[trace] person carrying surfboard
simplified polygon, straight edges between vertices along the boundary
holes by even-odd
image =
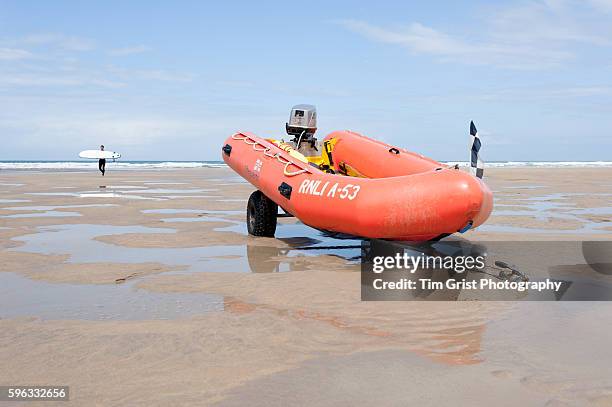
[[[112,159],[113,162],[121,157],[121,154],[116,152],[112,151],[105,150],[105,146],[101,145],[99,149],[93,150],[85,150],[80,152],[79,155],[80,158],[98,160],[98,168],[102,175],[106,175],[105,174],[106,159]]]
[[[104,177],[105,174],[105,169],[106,159],[104,158],[100,158],[99,161],[99,169]],[[100,151],[104,151],[104,145],[101,145],[100,147]]]

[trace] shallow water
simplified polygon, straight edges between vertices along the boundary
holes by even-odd
[[[533,217],[537,220],[542,221],[547,221],[551,219],[555,219],[576,220],[580,222],[585,221],[569,213],[547,211],[529,210],[495,210],[492,215],[501,216],[522,216]]]
[[[92,191],[92,192],[79,193],[71,196],[76,196],[82,198],[118,198],[140,200],[163,200],[162,198],[146,197],[135,195],[119,193],[111,192],[99,192]]]
[[[10,250],[46,254],[66,254],[70,256],[68,262],[75,263],[95,263],[99,262],[122,263],[135,263],[156,262],[169,265],[187,265],[189,271],[241,271],[249,268],[244,260],[241,265],[237,259],[231,259],[230,264],[222,260],[211,263],[210,258],[214,256],[240,256],[244,249],[238,246],[217,246],[186,248],[135,248],[105,243],[94,239],[99,236],[132,233],[155,233],[174,234],[176,230],[167,228],[153,228],[137,226],[120,226],[85,224],[69,224],[52,226],[38,227],[39,233],[17,237],[13,240],[22,241],[25,245]]]
[[[595,207],[591,208],[582,208],[570,210],[569,213],[579,215],[611,215],[612,217],[612,207]]]
[[[206,215],[210,214],[219,215],[226,215],[224,216],[233,215],[240,215],[246,212],[242,210],[220,210],[198,209],[179,209],[167,208],[165,209],[154,209],[142,210],[141,212],[145,214],[199,214]]]
[[[505,186],[501,188],[506,189],[528,189],[526,190],[536,189],[545,188],[545,186],[539,185],[522,185],[518,186]]]
[[[56,192],[31,192],[26,194],[40,196],[56,196],[86,198],[119,198],[131,200],[153,200],[158,201],[170,199],[177,199],[196,198],[200,199],[215,198],[221,197],[217,195],[204,195],[202,192],[216,191],[216,189],[202,189],[198,188],[182,189],[149,188],[145,186],[140,186],[126,185],[124,186],[102,186],[96,190]],[[194,193],[198,195],[189,195]]]
[[[152,228],[137,226],[120,226],[77,224],[38,227],[38,233],[13,238],[26,244],[9,250],[45,254],[66,254],[70,256],[67,262],[74,263],[97,263],[101,262],[120,263],[136,263],[155,262],[172,266],[187,266],[186,272],[244,272],[250,269],[245,253],[245,247],[224,245],[186,248],[148,248],[128,247],[106,243],[93,239],[99,236],[132,233],[162,233],[171,235],[175,233],[175,229],[165,228]]]
[[[50,211],[31,213],[24,213],[9,215],[0,215],[0,218],[29,218],[50,217],[79,217],[83,215],[77,212],[61,211],[54,211]]]
[[[259,272],[272,266],[270,271],[290,271],[294,265],[296,256],[332,255],[354,263],[359,257],[361,240],[355,239],[341,241],[298,223],[299,224],[279,224],[276,235],[278,239],[288,244],[287,248],[268,247],[257,245],[225,245],[179,248],[126,247],[94,240],[99,236],[133,233],[162,233],[170,236],[177,232],[170,228],[154,228],[139,226],[121,226],[86,224],[72,224],[37,227],[38,233],[16,237],[12,239],[25,243],[21,246],[8,250],[44,254],[64,254],[69,255],[68,263],[136,263],[155,262],[171,266],[187,266],[186,270],[175,273],[208,272]],[[207,217],[207,221],[217,221],[231,224],[214,229],[247,235],[245,222],[228,220],[223,218]]]
[[[20,199],[0,199],[0,203],[16,203],[27,202],[31,202],[30,200]]]
[[[177,182],[170,180],[165,180],[161,179],[163,180],[123,180],[119,182],[132,183],[142,183],[146,185],[188,185],[191,183],[185,182]]]
[[[145,185],[190,185],[190,183],[184,182],[144,182]]]
[[[570,235],[575,234],[608,234],[612,233],[611,231],[599,229],[608,226],[605,224],[592,222],[588,222],[578,229],[557,229],[553,228],[547,229],[543,228],[525,227],[491,224],[486,223],[478,227],[477,230],[485,232],[506,233],[512,233],[521,234],[523,238],[527,235],[536,233],[541,234],[566,234]]]
[[[278,221],[275,237],[291,245],[291,242],[301,242],[298,247],[294,247],[289,251],[306,250],[310,251],[309,255],[323,254],[334,255],[347,259],[354,259],[360,255],[360,249],[356,248],[361,244],[362,238],[352,237],[339,239],[332,234],[326,233],[309,227],[299,222],[286,223]],[[219,232],[231,232],[247,236],[248,234],[245,220],[226,219],[222,216],[244,215],[245,210],[216,210],[194,209],[179,209],[168,208],[164,209],[153,209],[140,211],[146,214],[198,214],[198,217],[185,217],[163,218],[159,220],[166,223],[179,222],[218,222],[229,223],[229,225],[216,227],[212,230]],[[338,254],[339,249],[342,253]]]
[[[220,222],[227,223],[230,225],[213,228],[213,231],[232,232],[244,235],[247,235],[246,223],[243,221],[236,221],[238,220],[224,218],[219,216],[223,216],[239,215],[244,213],[244,211],[238,210],[215,210],[193,209],[159,209],[143,210],[140,212],[147,214],[196,214],[199,216],[193,217],[184,217],[162,218],[161,221],[167,223],[172,223],[176,222],[180,223],[199,222]],[[212,215],[220,215],[218,216],[211,216]]]
[[[52,283],[32,280],[13,273],[0,273],[0,318],[8,318],[34,316],[46,319],[124,320],[180,319],[212,311],[223,311],[223,296],[201,293],[157,293],[135,288],[133,283],[106,285]]]
[[[126,191],[127,193],[150,194],[181,194],[196,193],[216,191],[216,189],[191,188],[187,189],[176,189],[154,188],[149,189],[141,189],[132,191],[128,190]]]
[[[165,199],[207,199],[220,197],[216,195],[162,195],[161,197]]]
[[[230,203],[237,202],[241,202],[245,203],[248,202],[248,199],[244,198],[235,198],[229,199],[223,198],[225,199],[215,199],[215,201],[220,202],[225,202]]]
[[[516,233],[559,233],[563,234],[572,233],[607,233],[598,229],[606,226],[605,224],[588,220],[577,215],[612,215],[612,207],[578,208],[572,202],[567,200],[570,196],[582,196],[587,194],[579,193],[555,193],[545,195],[526,198],[517,198],[511,199],[511,203],[495,204],[493,215],[502,216],[521,216],[532,217],[537,220],[546,222],[552,219],[560,219],[574,221],[581,223],[581,228],[569,230],[557,229],[531,228],[500,225],[496,225],[488,223],[479,227],[479,230],[493,232]],[[507,210],[503,209],[497,209],[505,207],[519,207],[525,209],[511,209]],[[601,195],[607,196],[607,194],[594,194]]]
[[[202,213],[206,211],[202,209],[173,209],[167,208],[169,209],[151,209],[141,210],[142,213],[147,214],[175,214]]]
[[[198,222],[208,222],[213,221],[212,219],[203,217],[187,218],[175,217],[177,218],[165,218],[159,219],[163,222],[168,223],[179,223]],[[225,222],[227,222],[227,220],[221,218],[220,221]]]
[[[76,196],[80,195],[78,193],[68,192],[28,192],[25,194],[29,195],[42,196]]]
[[[61,209],[68,208],[66,209],[78,208],[101,207],[113,207],[118,205],[112,204],[84,204],[80,205],[58,205],[36,206],[26,206],[8,207],[2,208],[3,210],[22,211],[52,211],[57,209]]]
[[[221,226],[213,228],[213,231],[220,232],[231,232],[247,236],[247,230],[245,222],[241,221],[232,220],[224,218],[207,216],[198,216],[200,217],[184,218],[180,217],[170,218],[165,218],[159,219],[163,222],[167,223],[180,222],[178,223],[200,222],[218,222],[229,223],[229,226]]]
[[[146,189],[148,188],[144,186],[126,185],[113,185],[105,186],[107,185],[102,185],[98,187],[101,189],[99,190],[110,189]]]

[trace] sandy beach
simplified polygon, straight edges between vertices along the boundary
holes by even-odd
[[[246,234],[245,205],[253,187],[226,168],[115,171],[110,167],[105,178],[92,171],[0,171],[0,384],[70,385],[71,405],[323,405],[449,405],[464,405],[535,406],[612,405],[612,378],[609,374],[612,304],[605,302],[515,302],[481,301],[433,302],[365,302],[360,299],[359,239],[337,240],[289,218],[279,220],[276,239],[251,237]],[[612,241],[612,168],[489,168],[485,177],[495,196],[495,212],[484,226],[461,237],[470,242],[509,241]],[[517,265],[538,256],[537,252],[513,260]]]

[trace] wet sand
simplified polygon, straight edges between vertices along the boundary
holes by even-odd
[[[570,303],[462,302],[360,302],[359,239],[340,240],[325,236],[291,219],[281,219],[276,239],[247,237],[244,221],[245,202],[253,188],[225,168],[153,171],[111,171],[103,178],[92,172],[0,172],[0,374],[0,384],[70,384],[72,404],[166,405],[170,404],[271,405],[457,405],[612,405],[612,380],[609,373],[611,329],[606,322],[612,314],[612,305],[605,302]],[[500,169],[487,169],[487,183],[494,189],[496,209],[486,226],[462,236],[471,241],[510,240],[612,240],[612,168]]]

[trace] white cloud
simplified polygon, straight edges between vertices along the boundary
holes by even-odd
[[[137,45],[135,46],[118,48],[110,50],[108,54],[115,56],[124,56],[143,53],[151,50],[151,47],[150,47],[143,45]]]
[[[203,121],[190,119],[162,118],[146,117],[134,115],[128,118],[117,115],[108,116],[73,114],[72,115],[28,117],[28,120],[23,120],[19,117],[9,118],[3,118],[0,128],[4,133],[20,134],[19,143],[49,142],[77,151],[80,147],[92,142],[96,144],[101,143],[110,144],[116,147],[149,146],[155,143],[172,142],[183,140],[200,140],[203,134],[214,132],[228,133],[227,129],[211,120]]]
[[[133,72],[134,77],[143,80],[152,80],[174,82],[190,82],[196,77],[192,74],[174,72],[170,72],[163,70],[137,70]]]
[[[344,20],[339,22],[343,26],[353,31],[361,34],[371,39],[387,43],[402,45],[407,47],[413,51],[420,53],[426,53],[442,55],[459,55],[467,53],[474,52],[475,47],[454,39],[443,33],[417,23],[412,23],[406,28],[394,30],[378,27],[361,21],[349,20]]]
[[[455,38],[445,33],[423,25],[419,23],[412,23],[407,28],[395,29],[383,28],[359,21],[349,20],[344,20],[339,23],[345,27],[370,39],[381,42],[403,46],[415,54],[426,54],[435,56],[444,61],[450,61],[468,64],[498,65],[513,68],[538,68],[557,64],[564,60],[571,58],[572,54],[566,51],[550,49],[544,50],[536,49],[527,44],[516,44],[491,41],[469,41],[459,38]]]
[[[541,49],[563,45],[571,45],[576,43],[589,44],[601,46],[610,45],[609,34],[599,28],[597,23],[599,20],[597,14],[587,8],[583,7],[583,3],[576,3],[560,0],[549,0],[545,1],[533,1],[501,9],[491,15],[488,31],[493,40],[504,42],[511,42],[521,45],[527,44],[535,48]]]
[[[190,82],[195,79],[195,75],[187,73],[173,72],[159,69],[153,70],[136,70],[126,69],[112,65],[107,67],[107,71],[112,74],[125,81],[130,80],[156,81],[169,82]]]
[[[585,101],[594,101],[598,98],[612,96],[612,86],[604,85],[593,85],[589,86],[577,86],[553,88],[551,87],[520,87],[500,89],[488,92],[475,94],[469,97],[477,99],[488,101],[537,102],[539,104],[545,102],[549,102],[569,104],[579,104],[584,107]]]
[[[610,45],[610,22],[591,10],[577,10],[575,5],[560,1],[550,0],[546,2],[534,1],[500,9],[476,22],[477,28],[458,34],[451,34],[416,22],[400,27],[379,26],[364,21],[352,20],[340,20],[335,23],[374,41],[402,46],[415,54],[432,55],[444,61],[450,61],[468,64],[484,64],[523,69],[544,68],[561,64],[576,57],[580,45],[606,47]]]
[[[145,81],[188,83],[194,80],[195,75],[187,73],[173,72],[159,69],[147,70],[136,70],[120,68],[115,66],[97,67],[89,67],[85,69],[79,65],[78,60],[71,58],[45,56],[45,64],[25,64],[17,59],[31,56],[31,53],[5,52],[0,47],[0,60],[10,58],[10,63],[0,67],[0,88],[37,87],[75,88],[87,86],[92,87],[115,89]]]
[[[29,35],[21,39],[20,42],[24,44],[35,45],[44,45],[55,46],[70,51],[88,51],[95,48],[94,42],[90,39],[54,33],[45,33],[43,34],[35,34]]]
[[[69,75],[54,73],[22,72],[16,73],[4,72],[0,74],[0,87],[33,87],[37,86],[42,87],[67,87],[90,86],[97,86],[107,88],[117,88],[125,86],[125,83],[104,78],[87,75],[82,75],[78,73]]]
[[[155,118],[128,118],[114,117],[102,118],[90,117],[86,119],[73,118],[59,119],[44,119],[38,122],[40,129],[49,134],[65,134],[70,140],[77,140],[84,136],[103,140],[107,140],[115,145],[126,146],[138,145],[154,143],[164,139],[169,140],[193,135],[196,131],[200,132],[205,127],[202,123],[198,124],[185,121]]]
[[[20,49],[10,48],[0,48],[0,60],[20,60],[34,57],[33,54],[28,51]]]
[[[598,10],[605,12],[612,12],[612,0],[589,0],[589,2],[592,6]]]
[[[85,38],[56,33],[36,33],[17,38],[9,39],[0,39],[0,61],[6,61],[0,68],[0,87],[68,87],[90,86],[104,88],[118,88],[144,81],[173,82],[179,82],[186,83],[194,80],[195,75],[189,73],[168,71],[163,69],[128,69],[111,66],[97,66],[96,62],[86,61],[82,64],[78,53],[82,51],[94,50],[94,42]],[[107,53],[117,56],[122,56],[141,53],[149,51],[150,47],[143,45],[135,45],[128,47],[110,49]],[[36,50],[35,54],[29,50]]]

